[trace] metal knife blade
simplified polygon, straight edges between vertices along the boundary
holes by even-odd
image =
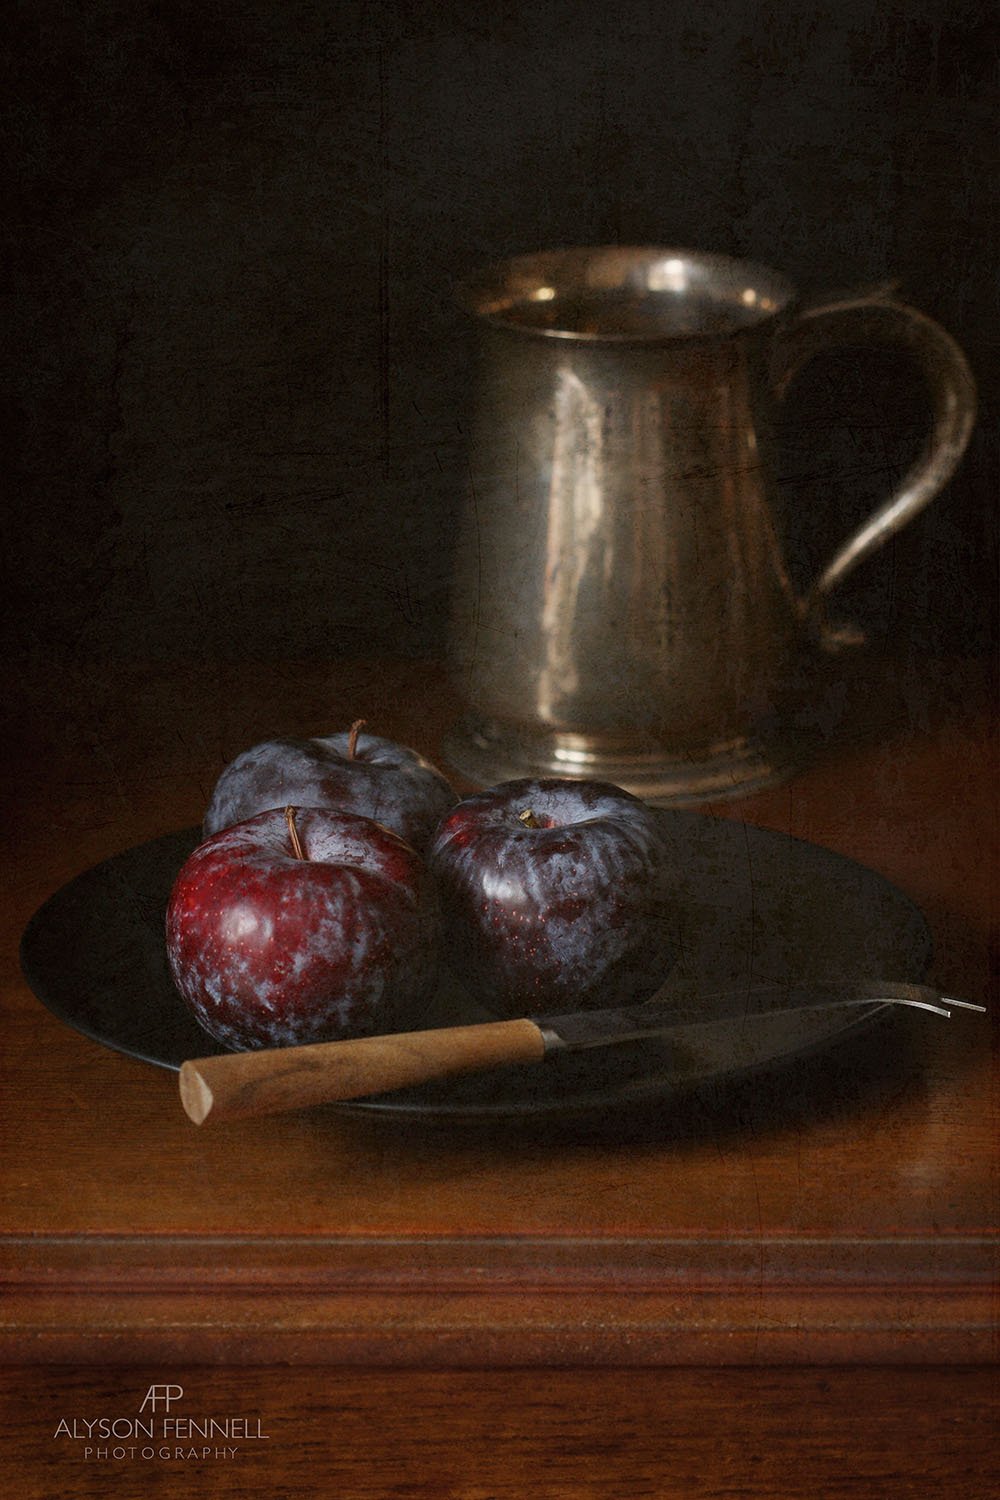
[[[653,1037],[688,1026],[745,1021],[787,1013],[857,1006],[900,1005],[926,1010],[948,1017],[952,1007],[984,1012],[985,1007],[944,996],[926,985],[886,981],[756,985],[715,991],[698,991],[694,1000],[675,994],[669,981],[647,1001],[630,1007],[577,1012],[564,1015],[528,1017],[543,1034],[546,1053],[582,1050]]]

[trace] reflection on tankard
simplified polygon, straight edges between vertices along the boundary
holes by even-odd
[[[465,712],[445,743],[453,765],[480,784],[521,775],[589,776],[612,781],[654,801],[677,802],[734,794],[773,780],[786,770],[780,745],[761,735],[761,725],[773,725],[785,686],[822,639],[822,604],[837,582],[941,491],[965,450],[974,418],[976,393],[965,358],[947,332],[923,314],[878,293],[801,309],[792,283],[767,267],[718,255],[666,249],[609,247],[538,253],[493,266],[461,287],[460,300],[477,324],[480,358],[467,499],[458,547],[449,653]],[[801,598],[791,588],[774,514],[771,451],[775,407],[795,372],[824,349],[863,343],[901,344],[917,359],[926,378],[934,413],[924,451],[894,493],[838,551]]]

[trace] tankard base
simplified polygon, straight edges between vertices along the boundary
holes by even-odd
[[[707,751],[670,755],[662,751],[602,746],[596,738],[581,734],[550,734],[544,737],[530,736],[469,717],[456,723],[444,736],[443,754],[453,769],[480,787],[523,777],[560,777],[611,782],[658,806],[681,806],[742,796],[785,781],[797,767],[789,753],[748,736],[730,740]]]

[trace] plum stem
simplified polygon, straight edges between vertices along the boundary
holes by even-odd
[[[306,860],[307,856],[304,850],[295,821],[296,808],[290,805],[285,808],[285,817],[293,850],[295,857],[301,860]]]
[[[530,808],[521,811],[518,815],[518,819],[526,828],[533,829],[537,829],[542,826],[538,820],[534,811]]]
[[[351,760],[355,758],[359,732],[365,725],[367,721],[363,719],[358,719],[351,725],[348,737],[347,754],[347,758]]]

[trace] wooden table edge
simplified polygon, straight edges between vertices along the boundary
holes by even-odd
[[[597,1239],[396,1239],[199,1236],[14,1236],[0,1242],[0,1273],[5,1291],[0,1319],[0,1361],[11,1363],[282,1363],[441,1367],[494,1365],[993,1364],[1000,1352],[995,1243],[989,1236],[952,1236],[937,1244],[916,1237],[858,1242],[852,1264],[845,1264],[842,1245],[816,1237],[708,1242]]]

